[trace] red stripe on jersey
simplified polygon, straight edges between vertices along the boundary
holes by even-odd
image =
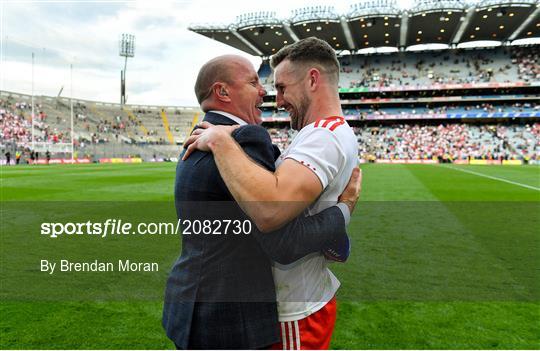
[[[337,116],[333,116],[326,118],[317,120],[314,126],[315,128],[318,127],[328,128],[332,131],[334,131],[339,125],[343,125],[345,121],[343,117]],[[323,122],[322,124],[319,122]]]
[[[330,117],[318,119],[315,123],[314,127],[318,127],[320,126],[320,122],[324,121],[324,125],[322,126],[324,127],[331,121],[339,119],[343,119],[343,117],[339,116],[332,116]]]
[[[326,119],[323,124],[322,127],[325,128],[327,127],[329,123],[333,121],[333,119]]]
[[[344,120],[342,120],[335,122],[330,128],[329,127],[330,131],[334,131],[335,129],[341,125],[343,125],[345,123]]]

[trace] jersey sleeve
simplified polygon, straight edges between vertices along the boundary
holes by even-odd
[[[316,174],[320,181],[324,190],[330,184],[336,176],[343,165],[345,158],[344,153],[338,141],[336,134],[328,129],[324,128],[313,128],[285,157],[285,159],[293,159],[302,164]]]

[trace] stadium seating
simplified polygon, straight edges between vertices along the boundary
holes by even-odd
[[[365,160],[385,159],[414,160],[430,159],[465,160],[469,158],[476,159],[500,159],[533,160],[540,159],[540,123],[520,125],[496,124],[474,125],[462,123],[448,123],[436,125],[400,124],[383,125],[353,128],[358,138],[359,146],[359,157]],[[273,143],[284,149],[290,142],[296,133],[288,128],[270,128],[269,130]]]
[[[126,157],[132,155],[142,156],[146,159],[178,157],[180,149],[177,144],[183,141],[191,129],[195,115],[200,114],[197,110],[188,110],[177,108],[163,110],[166,116],[169,130],[174,137],[170,140],[165,129],[161,109],[157,107],[129,107],[122,111],[115,105],[96,102],[85,102],[79,101],[74,104],[74,144],[80,155],[91,155],[96,158],[107,157]],[[71,143],[70,125],[71,109],[68,100],[37,96],[35,102],[34,142],[52,145],[62,143]],[[30,96],[15,93],[16,97],[10,95],[0,100],[0,119],[2,131],[0,146],[6,148],[30,149],[31,143],[31,109]]]
[[[28,145],[30,140],[30,133],[31,125],[29,121],[21,116],[13,113],[14,112],[10,111],[3,109],[0,109],[1,136],[2,140],[2,144],[8,144],[15,143],[21,145]]]
[[[367,87],[371,88],[415,86],[428,86],[438,84],[454,84],[479,83],[540,82],[540,76],[539,55],[535,47],[512,47],[514,48],[470,49],[433,51],[427,52],[404,52],[373,56],[359,55],[350,55],[341,57],[340,88],[348,88]],[[265,74],[263,81],[268,91],[273,91],[273,80],[271,74]],[[270,69],[267,64],[259,71],[266,72]]]
[[[359,156],[367,160],[375,158],[380,159],[426,159],[441,158],[454,160],[479,159],[538,159],[540,155],[540,123],[521,125],[487,124],[479,125],[446,123],[437,125],[399,124],[360,128],[355,128],[359,142]]]
[[[424,53],[401,53],[397,55],[386,55],[374,57],[348,56],[342,59],[341,88],[369,87],[373,88],[397,86],[421,86],[438,84],[499,82],[500,83],[520,81],[525,79],[517,65],[510,65],[512,54],[506,49],[493,49],[488,51],[484,50],[456,51],[443,51]]]
[[[378,96],[344,98],[343,111],[358,136],[360,157],[367,160],[414,159],[434,159],[461,160],[469,158],[500,159],[540,159],[540,123],[534,123],[540,116],[540,105],[534,99],[535,91],[515,91],[510,94],[489,89],[460,96],[424,97],[414,94],[377,100]],[[516,82],[540,84],[540,67],[536,47],[501,47],[481,50],[451,50],[424,52],[401,52],[396,54],[340,56],[342,68],[340,84],[341,88],[370,87],[402,88],[408,86],[425,86],[444,83],[471,83]],[[79,155],[88,155],[94,158],[139,156],[146,160],[173,158],[179,155],[182,143],[202,112],[197,109],[174,107],[142,106],[126,106],[123,110],[116,104],[77,100],[74,103],[74,146]],[[37,96],[35,102],[34,142],[46,145],[71,145],[71,109],[69,99]],[[1,148],[10,150],[23,149],[28,151],[31,145],[31,97],[27,95],[2,92],[0,98]],[[267,103],[263,115],[272,139],[283,150],[297,133],[288,127],[288,114]],[[273,90],[271,71],[266,61],[259,69],[259,74],[269,91]],[[474,124],[462,123],[472,119],[479,122]]]

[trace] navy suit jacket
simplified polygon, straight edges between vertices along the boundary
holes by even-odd
[[[168,336],[178,348],[203,349],[253,349],[267,346],[279,341],[278,319],[275,289],[271,268],[272,260],[285,264],[291,263],[311,253],[321,251],[346,235],[344,218],[340,209],[333,206],[315,216],[308,217],[300,216],[282,228],[272,233],[262,233],[252,224],[250,234],[233,234],[230,227],[227,234],[215,235],[194,234],[182,235],[182,251],[169,276],[166,288],[163,316],[163,325]],[[182,220],[209,220],[217,226],[225,220],[238,220],[242,223],[249,219],[234,200],[221,177],[212,154],[196,151],[185,161],[178,161],[175,189],[175,203],[178,217]],[[252,125],[239,127],[232,136],[253,160],[270,171],[275,171],[274,161],[279,155],[279,151],[271,142],[270,136],[264,128]],[[232,125],[237,123],[226,117],[215,113],[207,113],[204,120],[216,125]],[[221,225],[221,233],[225,228]]]

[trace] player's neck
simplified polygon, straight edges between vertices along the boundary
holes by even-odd
[[[340,104],[338,99],[337,103],[331,99],[327,100],[322,99],[315,101],[313,101],[306,115],[309,117],[305,121],[305,126],[315,122],[320,119],[329,117],[334,116],[343,116],[343,112]]]

